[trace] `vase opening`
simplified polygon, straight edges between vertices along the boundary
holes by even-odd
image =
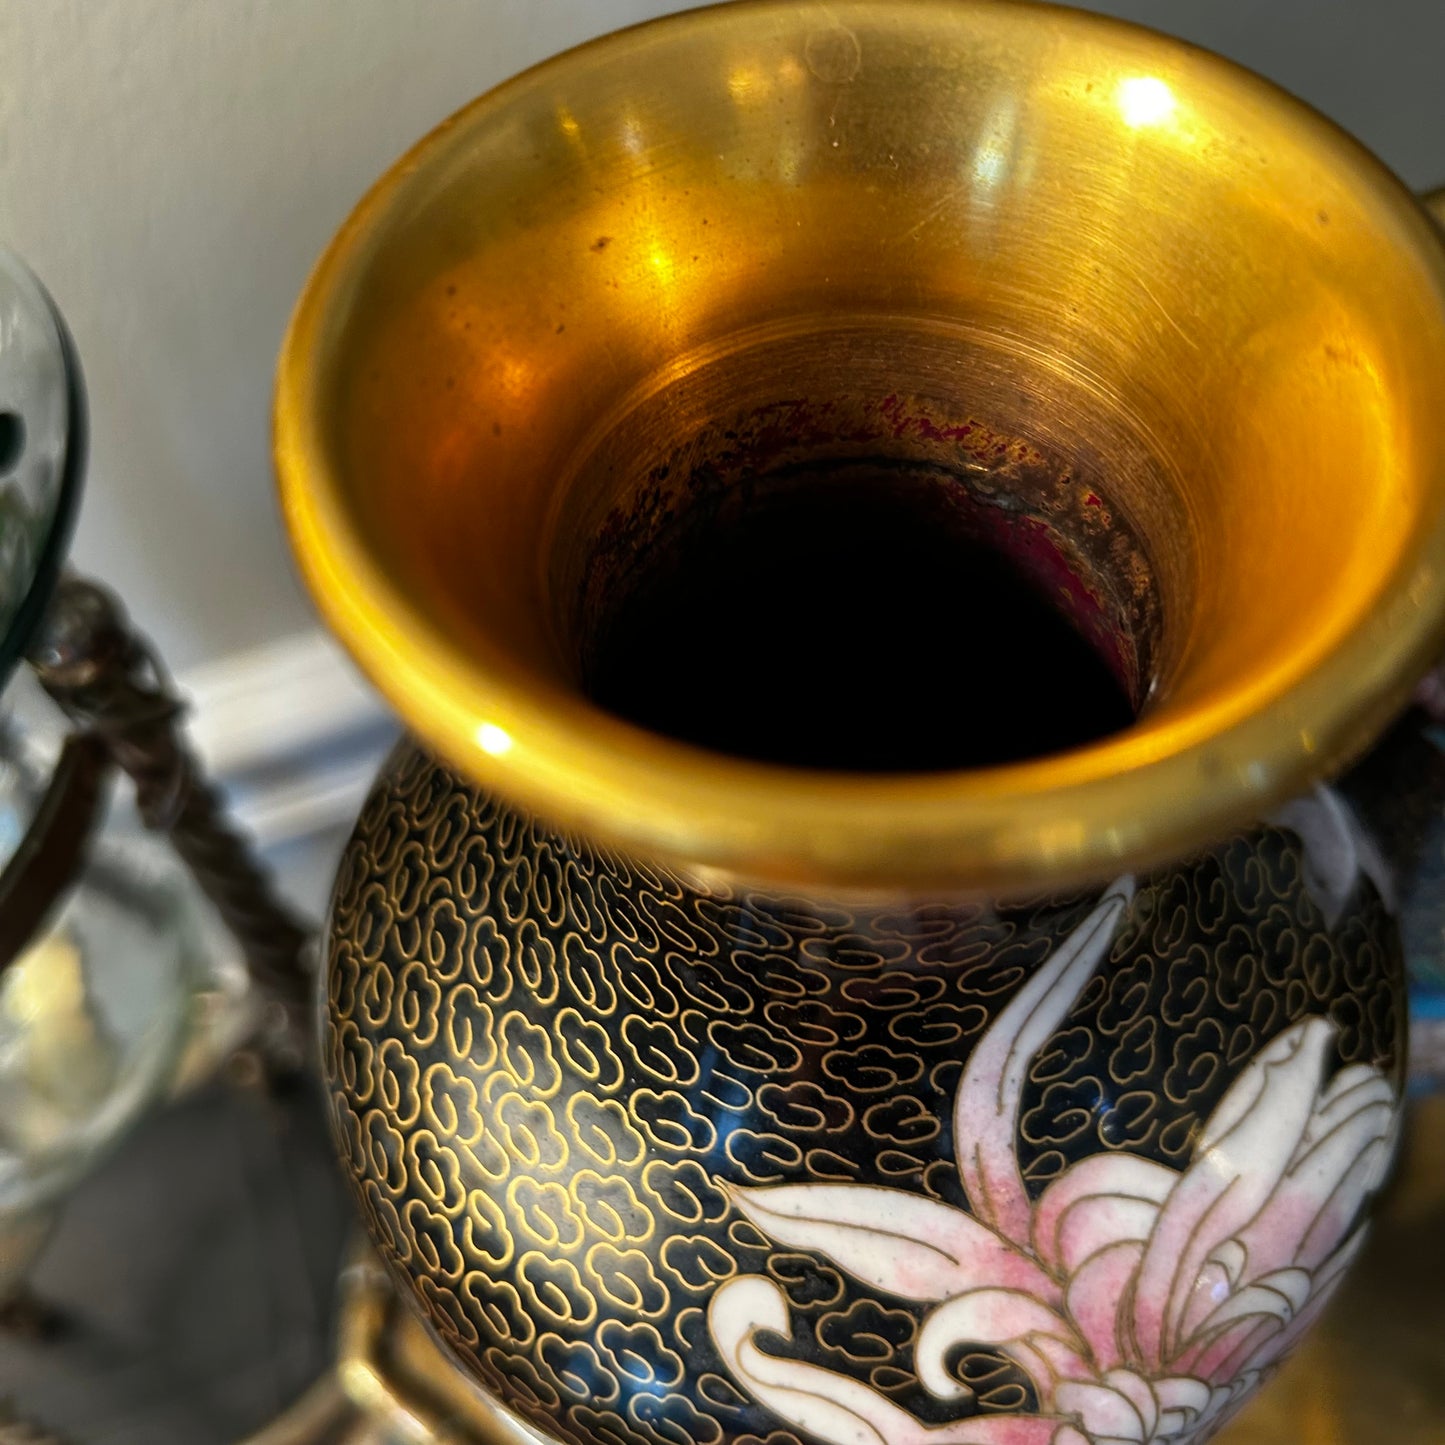
[[[1114,418],[1092,436],[1029,427],[1027,412],[1055,416],[1049,376],[981,362],[968,336],[876,337],[872,348],[891,370],[863,394],[811,391],[792,365],[811,354],[811,370],[868,373],[866,332],[745,343],[684,370],[631,404],[584,454],[564,487],[550,536],[561,651],[577,658],[577,683],[595,703],[650,730],[723,753],[790,766],[879,773],[944,771],[1008,763],[1078,748],[1128,727],[1148,698],[1164,628],[1160,581],[1133,515],[1150,508],[1119,504],[1117,471],[1131,492],[1169,499],[1157,465]],[[757,401],[758,383],[794,385],[783,401]],[[976,383],[953,397],[944,383],[957,374]]]
[[[1071,625],[1064,607],[1093,600],[1072,573],[1055,586],[1030,574],[1052,559],[1028,555],[1029,533],[1007,529],[1023,557],[975,537],[966,508],[954,507],[949,481],[897,473],[884,464],[834,464],[826,470],[805,469],[753,494],[729,516],[680,517],[649,554],[637,558],[615,613],[601,621],[586,680],[592,698],[625,718],[682,740],[759,760],[858,771],[922,771],[997,764],[1064,750],[1124,728],[1134,717],[1130,701],[1108,658]]]

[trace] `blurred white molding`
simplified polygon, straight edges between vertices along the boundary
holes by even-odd
[[[238,815],[264,849],[300,841],[349,823],[358,813],[377,770],[400,726],[329,635],[316,628],[205,663],[177,679],[190,704],[189,735],[204,761],[225,788]]]

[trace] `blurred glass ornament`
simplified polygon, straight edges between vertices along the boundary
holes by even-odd
[[[62,1197],[151,1104],[206,1068],[249,1021],[251,1005],[234,953],[204,916],[202,900],[164,843],[129,828],[114,808],[92,839],[81,867],[57,900],[49,918],[0,974],[0,1300],[18,1289]],[[0,732],[0,869],[11,862],[28,835],[48,779],[44,734],[9,721]],[[23,675],[6,692],[23,690]]]
[[[0,1309],[14,1303],[62,1198],[155,1101],[206,1079],[237,1045],[276,1020],[250,978],[262,960],[274,982],[292,965],[285,1024],[295,1017],[306,932],[280,904],[179,732],[180,705],[158,660],[105,588],[61,574],[83,478],[88,431],[82,370],[64,321],[42,285],[17,257],[0,248],[0,850]],[[108,781],[124,772],[136,786],[115,789],[115,805],[104,807]],[[16,661],[28,655],[34,666],[11,677]]]
[[[20,658],[45,609],[68,546],[81,489],[88,435],[84,390],[74,348],[60,314],[37,279],[14,254],[0,246],[0,683]]]

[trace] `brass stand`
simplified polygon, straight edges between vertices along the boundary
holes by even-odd
[[[337,1372],[344,1392],[369,1419],[381,1428],[386,1445],[551,1445],[550,1441],[492,1399],[463,1374],[410,1309],[403,1304],[369,1247],[361,1244],[343,1278]]]

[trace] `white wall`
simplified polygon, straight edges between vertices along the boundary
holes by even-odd
[[[76,559],[112,579],[178,668],[309,625],[310,613],[289,567],[273,499],[267,443],[271,373],[286,318],[313,260],[360,193],[404,147],[476,93],[565,45],[668,8],[667,0],[0,0],[0,239],[30,261],[65,311],[84,361],[93,409],[92,457]]]
[[[72,324],[90,381],[95,441],[76,559],[113,580],[179,668],[306,627],[310,615],[291,574],[274,509],[268,458],[268,402],[273,359],[289,309],[312,261],[358,194],[403,147],[470,96],[535,60],[595,33],[678,6],[668,0],[0,0],[0,240],[18,250],[46,280]],[[1445,0],[1115,0],[1097,5],[1219,48],[1282,81],[1354,129],[1417,186],[1445,178]]]

